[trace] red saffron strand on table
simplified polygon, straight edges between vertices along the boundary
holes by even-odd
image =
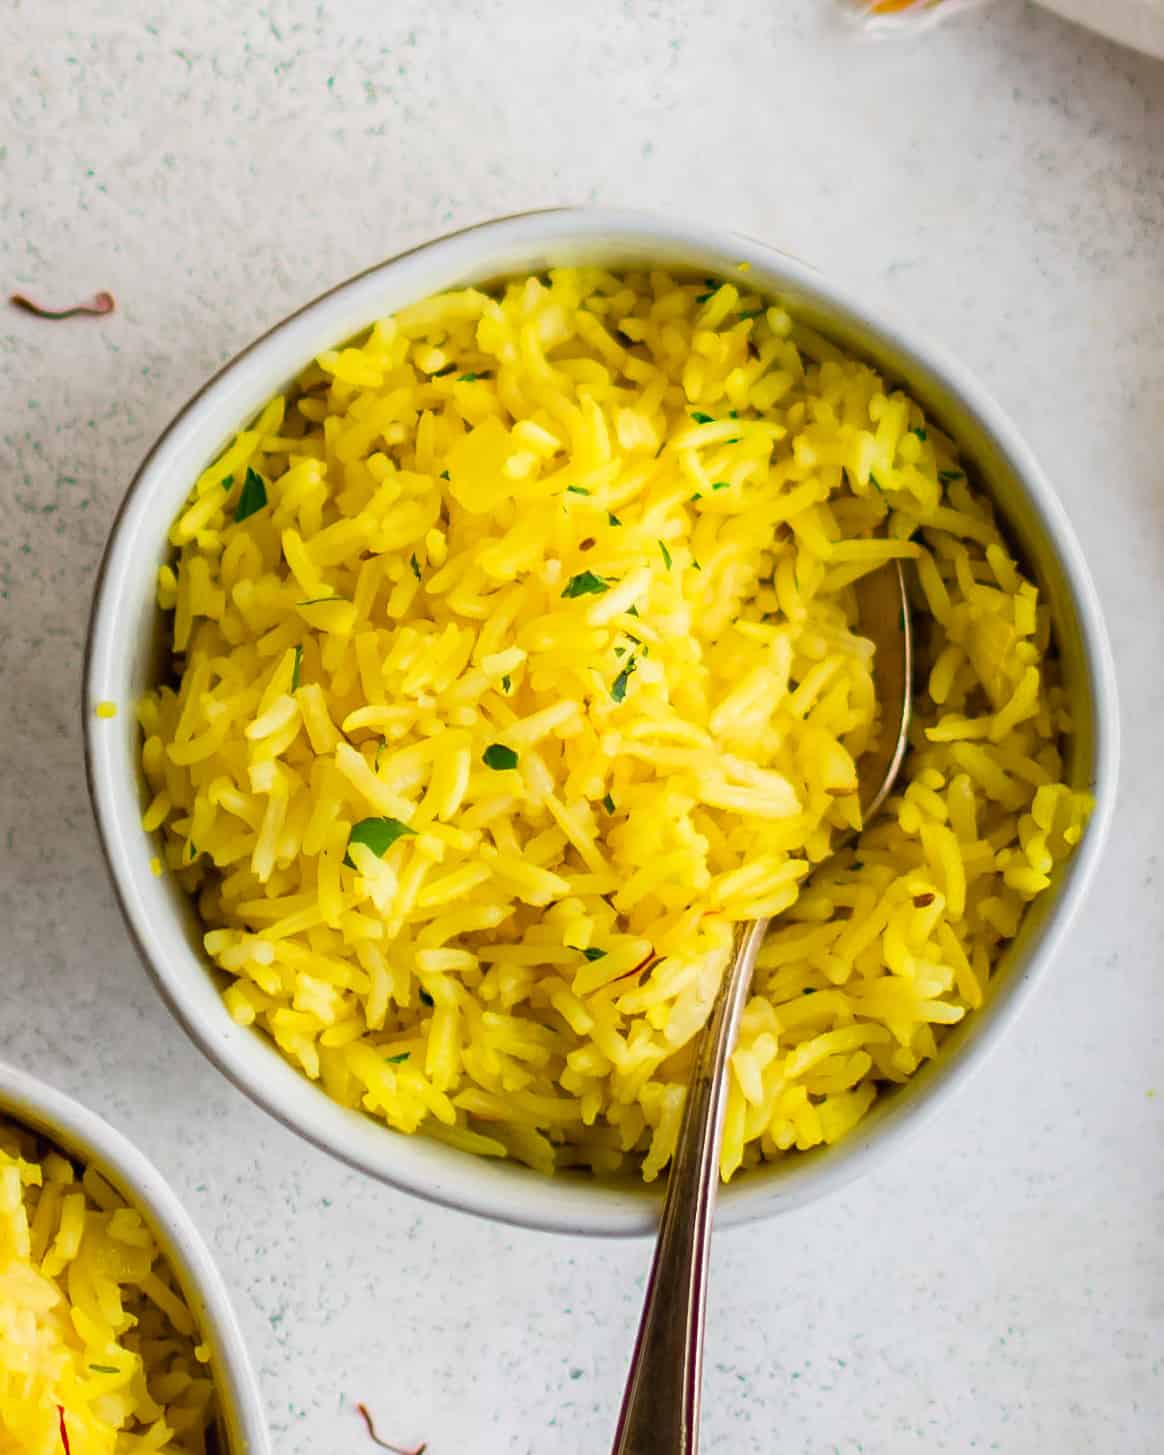
[[[375,1444],[395,1455],[425,1455],[428,1442],[424,1442],[414,1450],[410,1451],[384,1440],[377,1434],[371,1414],[363,1403],[357,1403],[355,1407],[365,1423],[369,1436]]]
[[[64,1455],[71,1455],[71,1450],[66,1421],[65,1411],[63,1405],[57,1404],[60,1437],[63,1447]]]
[[[37,317],[50,320],[60,320],[80,316],[104,316],[114,311],[116,306],[114,296],[109,291],[100,291],[91,300],[60,310],[48,309],[25,296],[19,293],[10,295],[9,301],[12,305]]]

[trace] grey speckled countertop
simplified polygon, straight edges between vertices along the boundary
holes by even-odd
[[[1086,546],[1111,625],[1126,710],[1124,787],[1112,849],[1066,953],[985,1073],[881,1173],[825,1203],[723,1238],[715,1258],[706,1394],[705,1451],[819,1455],[989,1451],[1042,1455],[1159,1450],[1163,1425],[1164,1079],[1160,592],[1164,577],[1164,68],[1014,2],[978,10],[913,41],[868,43],[840,26],[827,0],[389,4],[376,0],[153,3],[149,0],[0,0],[0,284],[64,301],[110,287],[121,305],[113,318],[53,324],[0,312],[0,842],[0,1051],[105,1112],[155,1159],[192,1210],[234,1289],[281,1455],[368,1451],[352,1402],[368,1399],[391,1439],[430,1442],[431,1455],[568,1455],[607,1450],[648,1251],[515,1233],[425,1206],[354,1175],[292,1137],[231,1089],[178,1031],[133,956],[97,854],[79,755],[78,688],[86,602],[106,530],[132,470],[176,407],[237,347],[324,286],[425,237],[485,216],[572,200],[673,208],[732,224],[843,275],[951,346],[1000,396],[1043,459]]]

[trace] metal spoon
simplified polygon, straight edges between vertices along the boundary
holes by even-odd
[[[695,1455],[698,1445],[702,1358],[710,1236],[718,1186],[728,1058],[734,1047],[757,956],[770,923],[765,917],[744,927],[699,1045],[677,1146],[670,1168],[657,1245],[611,1455]],[[867,824],[889,796],[904,757],[911,705],[912,635],[904,574],[899,561],[856,582],[860,633],[876,643],[874,669],[882,726],[878,745],[860,759],[862,820]]]

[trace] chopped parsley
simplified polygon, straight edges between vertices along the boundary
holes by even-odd
[[[695,492],[690,498],[690,502],[695,502],[699,501],[702,497],[701,492]]]
[[[713,483],[712,487],[713,491],[718,491],[723,489],[730,488],[731,482],[722,480]]]
[[[239,523],[268,505],[266,486],[262,478],[253,468],[248,468],[244,484],[234,511],[234,520]]]
[[[440,478],[446,482],[450,480],[450,475],[448,469],[441,471]]]
[[[91,1371],[107,1374],[117,1374],[121,1372],[117,1367],[99,1364],[90,1364],[89,1367]]]
[[[503,675],[501,679],[501,684],[504,691],[508,694],[511,690],[512,683],[509,675]]]
[[[626,665],[614,680],[611,687],[611,698],[616,704],[622,702],[625,698],[629,679],[636,669],[637,665],[635,657],[631,657]]]
[[[614,655],[620,658],[626,654],[627,649],[622,645],[614,647]]]
[[[456,366],[454,363],[450,363],[433,372],[430,377],[434,379],[444,377],[452,373]]]
[[[589,570],[572,576],[561,594],[562,598],[569,599],[590,594],[602,594],[609,590],[609,582]]]
[[[752,309],[754,310],[741,311],[738,315],[741,320],[751,319],[761,315],[763,310],[759,309]]]
[[[612,796],[608,791],[602,800],[603,806],[608,814],[613,814],[616,810],[616,806]]]
[[[589,497],[592,492],[588,489],[574,485],[566,486],[566,493],[572,493],[578,495]]]
[[[597,947],[592,947],[584,948],[576,946],[567,946],[567,948],[577,951],[583,955],[587,961],[592,962],[599,960],[606,957],[607,952]]]
[[[692,567],[698,571],[702,571],[702,567],[700,563],[696,558],[692,558]]]
[[[290,690],[293,692],[297,690],[300,684],[300,680],[302,657],[303,650],[302,645],[296,645],[291,680],[291,686]]]
[[[929,438],[927,432],[924,428],[916,427],[912,427],[909,432],[916,437],[919,441],[924,442]]]
[[[612,512],[608,512],[608,524],[613,527],[618,527],[622,525],[621,520]]]
[[[234,478],[233,474],[229,474],[222,479],[221,483],[223,491],[229,491],[232,487],[234,483]]]
[[[415,577],[419,583],[422,579],[421,570],[415,552],[410,555],[410,566]]]
[[[494,743],[487,747],[482,755],[482,761],[489,768],[496,771],[506,771],[516,769],[518,761],[518,754],[511,748],[499,743]]]
[[[658,543],[662,558],[667,569],[670,570],[672,566],[672,557],[665,543],[659,539]]]
[[[714,417],[704,412],[696,411],[691,414],[691,419],[698,424],[705,424],[714,422]]]
[[[418,995],[421,1003],[429,1007],[435,1006],[435,1002],[433,998],[424,988],[419,988]]]
[[[476,382],[482,377],[480,374],[473,372],[469,372],[462,375],[458,378],[457,382]]]
[[[806,987],[802,989],[802,995],[807,996],[813,995],[817,992],[815,987]]]
[[[386,1056],[384,1059],[386,1063],[395,1065],[408,1061],[411,1053],[407,1051],[396,1055]]]
[[[710,290],[696,296],[695,302],[702,304],[711,298],[717,290],[716,288],[711,288]]]
[[[633,604],[627,609],[627,615],[638,618],[639,614],[637,605]]]
[[[404,836],[415,836],[416,830],[394,817],[371,817],[358,822],[352,827],[349,837],[349,852],[345,854],[344,863],[349,867],[355,867],[350,857],[351,845],[362,845],[370,848],[377,857],[382,857],[397,840]]]
[[[938,473],[939,480],[946,483],[965,478],[964,473],[960,470],[940,470]]]

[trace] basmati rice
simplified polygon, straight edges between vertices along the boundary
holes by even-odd
[[[908,396],[739,284],[578,268],[430,298],[374,325],[359,343],[324,353],[202,474],[172,532],[174,559],[159,572],[159,604],[171,614],[175,676],[140,703],[148,829],[204,919],[207,954],[230,978],[225,1004],[342,1104],[479,1154],[658,1176],[674,1149],[692,1057],[742,920],[776,914],[732,1062],[721,1173],[844,1137],[879,1094],[937,1053],[944,1029],[981,1004],[993,965],[1081,831],[1089,804],[1061,781],[1068,709],[1057,677],[1050,616],[958,462],[954,445]],[[902,788],[855,848],[808,876],[859,823],[859,759],[877,735],[873,650],[856,619],[852,583],[892,558],[912,563],[925,666]]]
[[[214,1395],[208,1368],[209,1352],[144,1219],[92,1167],[79,1172],[68,1158],[13,1122],[0,1117],[0,1449],[17,1455],[120,1455],[203,1455],[213,1417]]]

